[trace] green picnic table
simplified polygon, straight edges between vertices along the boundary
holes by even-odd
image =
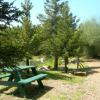
[[[26,92],[26,86],[32,82],[35,81],[37,81],[40,88],[44,87],[43,86],[43,84],[41,80],[47,77],[47,74],[38,74],[35,66],[18,66],[14,67],[4,67],[1,69],[0,70],[1,72],[6,73],[8,73],[3,75],[2,73],[0,76],[0,85],[11,86],[18,86],[19,88],[20,94],[23,96],[27,95],[26,94],[25,90]],[[26,70],[30,70],[31,74],[30,75],[26,73],[25,74]],[[8,77],[8,80],[6,81],[4,81],[1,79],[6,77]],[[29,77],[26,77],[27,76]]]

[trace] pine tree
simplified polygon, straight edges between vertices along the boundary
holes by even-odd
[[[32,52],[31,48],[30,43],[32,36],[32,24],[30,18],[30,11],[32,8],[33,7],[31,2],[29,1],[31,0],[26,0],[24,1],[26,2],[22,3],[22,7],[24,14],[23,13],[21,24],[22,22],[22,29],[23,33],[26,37],[26,47],[25,45],[26,53],[26,65],[29,65],[29,60],[31,56],[31,50]]]
[[[74,34],[76,30],[77,22],[79,20],[76,20],[76,16],[72,16],[74,15],[70,12],[70,9],[68,5],[68,1],[67,3],[66,1],[62,3],[60,9],[60,13],[61,17],[60,15],[59,27],[61,28],[57,29],[60,31],[58,32],[62,34],[61,38],[62,36],[62,54],[64,58],[65,64],[65,70],[67,73],[68,69],[67,65],[68,63],[68,57],[72,56],[73,55],[72,52],[74,49],[73,47],[72,49],[72,43],[69,41],[74,41],[75,42],[72,37],[75,35],[76,34]]]
[[[45,53],[48,54],[48,53],[54,56],[54,69],[57,69],[58,67],[58,62],[60,47],[60,42],[58,37],[59,37],[57,30],[58,26],[59,16],[60,2],[59,4],[60,0],[46,0],[44,8],[45,8],[45,11],[46,15],[42,15],[40,14],[38,18],[39,18],[39,20],[44,24],[42,24],[44,28],[44,37],[45,35],[43,45],[45,46],[42,48],[45,48]]]
[[[76,16],[72,16],[74,15],[71,13],[70,14],[70,9],[68,5],[68,2],[64,1],[65,2],[61,2],[61,0],[46,0],[45,7],[45,11],[46,15],[40,15],[39,18],[42,23],[43,27],[44,27],[44,31],[45,41],[43,43],[45,49],[46,47],[45,52],[49,53],[53,55],[55,60],[54,65],[54,69],[57,69],[58,67],[58,59],[61,54],[63,55],[65,62],[65,68],[67,72],[68,57],[72,54],[71,53],[73,50],[72,46],[71,48],[71,43],[70,41],[72,38],[76,29],[76,22],[77,24]]]
[[[0,0],[0,29],[2,29],[6,28],[7,24],[8,25],[13,21],[18,21],[18,17],[20,16],[22,12],[17,8],[14,6],[13,7],[14,2],[8,3],[10,2],[4,2],[4,0]]]
[[[17,45],[18,41],[20,41],[18,34],[19,34],[18,30],[21,30],[18,28],[14,28],[14,27],[10,29],[9,27],[8,29],[8,24],[10,27],[11,22],[15,21],[19,21],[19,19],[18,19],[22,13],[19,9],[14,6],[13,7],[14,2],[8,3],[10,2],[5,2],[4,0],[0,0],[0,64],[3,65],[7,66],[15,64],[20,60],[23,58],[23,53],[21,52],[22,55],[19,55],[19,53],[21,49],[23,43],[21,42],[22,43],[18,44]],[[15,31],[12,31],[13,30]]]

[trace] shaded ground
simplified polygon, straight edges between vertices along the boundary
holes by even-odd
[[[62,81],[58,79],[56,78],[58,77],[54,78],[52,77],[51,79],[43,80],[44,85],[45,85],[44,89],[42,89],[40,90],[37,85],[33,85],[30,87],[28,87],[30,91],[28,91],[28,94],[32,94],[27,96],[28,99],[25,100],[100,100],[100,61],[98,60],[90,60],[87,62],[86,63],[89,67],[89,72],[84,81],[79,83],[76,83],[72,84],[62,80]],[[17,91],[18,90],[14,91],[16,90],[12,88],[10,89],[9,89],[5,91],[1,91],[0,94],[0,100],[10,100],[8,99],[17,100],[24,100],[24,98],[20,97],[20,96]],[[70,79],[70,73],[67,78]],[[58,75],[59,79],[61,77],[63,77]],[[65,81],[65,78],[64,79]]]

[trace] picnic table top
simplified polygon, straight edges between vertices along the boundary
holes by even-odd
[[[22,70],[25,69],[34,68],[36,66],[18,66],[16,67]]]
[[[12,67],[8,66],[10,67],[4,67],[3,70],[9,72],[18,71],[31,68],[35,68],[35,66],[20,66]]]

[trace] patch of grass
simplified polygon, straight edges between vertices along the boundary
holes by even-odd
[[[54,62],[53,58],[48,58],[44,57],[43,56],[44,60],[42,63],[40,60],[41,56],[35,56],[32,58],[32,62],[33,62],[35,66],[40,67],[44,66],[48,66],[52,67],[54,63]]]
[[[70,63],[69,62],[68,67],[74,69],[75,68],[76,69],[77,68],[77,64],[75,63]],[[88,66],[84,63],[80,63],[81,66],[78,68],[88,68]]]
[[[0,90],[4,89],[5,88],[7,87],[5,86],[0,86]]]
[[[71,83],[69,84],[80,83],[84,82],[85,78],[85,77],[76,76],[72,76],[72,80],[67,82]]]
[[[51,93],[47,94],[43,96],[41,96],[43,97],[37,100],[68,100],[67,96],[63,94],[58,95],[56,94],[49,94]]]
[[[46,59],[43,63],[40,64],[43,66],[48,66],[52,67],[54,62],[52,58],[50,58]]]
[[[44,73],[48,74],[49,78],[53,79],[54,80],[60,80],[64,82],[65,84],[66,82],[71,84],[76,83],[80,83],[84,81],[85,77],[75,76],[70,74],[64,73],[63,73],[60,71],[41,71],[38,73]]]
[[[80,91],[77,91],[74,95],[72,100],[81,100],[81,96],[84,94]]]

